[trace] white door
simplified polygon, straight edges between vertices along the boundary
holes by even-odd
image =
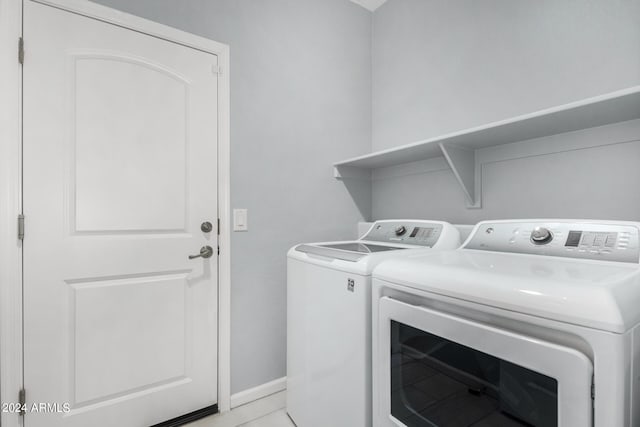
[[[24,12],[25,65],[24,70],[24,208],[26,227],[24,246],[24,380],[27,395],[26,427],[147,426],[213,405],[217,400],[217,95],[216,56],[104,22],[26,0]],[[29,412],[34,403],[70,404],[70,413]],[[214,249],[213,257],[188,259],[206,245]],[[204,221],[214,224],[212,232],[200,231]]]

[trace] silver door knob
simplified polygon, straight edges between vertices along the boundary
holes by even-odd
[[[201,252],[197,255],[189,255],[188,259],[193,259],[201,257],[204,258],[208,258],[212,257],[213,253],[214,252],[212,247],[210,246],[203,246],[200,251]]]

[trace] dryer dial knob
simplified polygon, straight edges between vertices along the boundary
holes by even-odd
[[[399,227],[395,228],[395,233],[397,236],[401,236],[405,234],[406,232],[407,231],[405,226],[397,226]]]
[[[554,238],[550,230],[544,227],[536,227],[531,234],[531,241],[535,244],[542,245],[550,242]]]

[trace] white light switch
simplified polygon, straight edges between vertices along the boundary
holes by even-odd
[[[235,231],[248,231],[248,218],[247,209],[233,209],[233,216],[234,220],[233,229]]]

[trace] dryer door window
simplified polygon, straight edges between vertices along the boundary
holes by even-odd
[[[556,427],[558,423],[557,413],[558,405],[558,385],[557,380],[505,360],[395,321],[391,321],[391,415],[409,427],[456,426],[497,426],[506,427],[535,426]]]
[[[389,297],[379,299],[377,322],[374,389],[376,426],[439,427],[518,427],[522,426],[563,427],[584,427],[592,424],[591,384],[593,369],[590,359],[577,350],[444,313],[422,306],[414,305]]]

